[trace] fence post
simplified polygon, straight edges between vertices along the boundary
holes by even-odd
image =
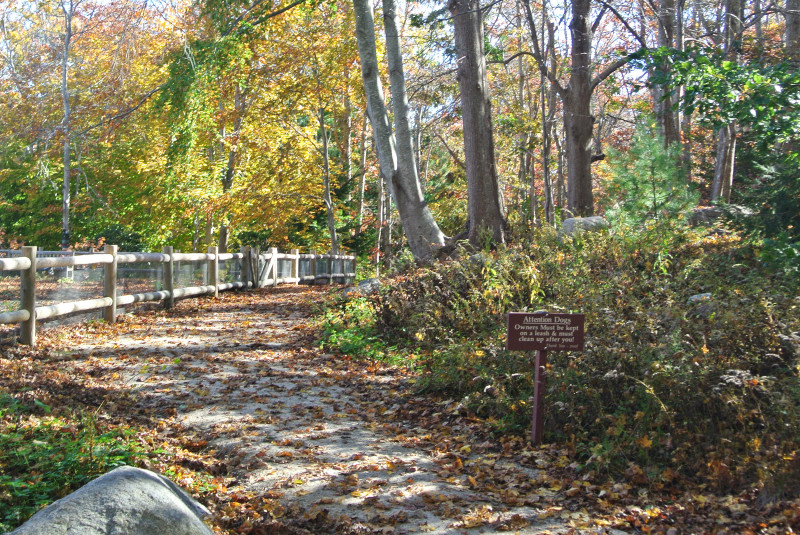
[[[245,289],[247,289],[250,278],[250,246],[243,246],[239,249],[243,256],[241,266],[241,278],[245,285]]]
[[[214,299],[219,297],[219,270],[218,247],[214,246],[208,246],[208,253],[214,256],[209,262],[209,284],[213,284],[214,288],[213,295]]]
[[[293,257],[291,267],[291,278],[295,280],[295,285],[299,284],[299,249],[291,249],[291,253]]]
[[[22,249],[22,256],[28,258],[31,264],[29,268],[20,272],[21,290],[21,308],[28,311],[30,315],[29,319],[20,325],[20,339],[21,343],[26,345],[35,346],[36,328],[36,276],[37,246],[24,246]]]
[[[164,289],[168,294],[165,300],[165,308],[169,309],[174,306],[174,271],[173,248],[172,246],[164,246],[162,252],[168,256],[168,260],[163,264],[163,269]]]
[[[111,298],[111,305],[107,306],[104,311],[104,320],[108,323],[115,323],[116,319],[117,297],[117,261],[118,245],[104,245],[104,253],[111,254],[113,258],[112,263],[104,265],[104,297]]]
[[[278,248],[274,247],[270,249],[271,259],[270,261],[273,266],[273,285],[274,287],[278,285],[278,274],[279,276],[278,263],[279,261],[277,257],[279,253],[278,252]]]
[[[251,267],[250,271],[253,281],[253,288],[256,289],[261,288],[261,267],[260,248],[257,246],[255,246],[250,248],[251,262]]]
[[[310,274],[313,278],[312,279],[311,286],[316,285],[316,250],[312,249],[309,253],[311,255],[310,264]]]

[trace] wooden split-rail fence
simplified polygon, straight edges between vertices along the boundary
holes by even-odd
[[[36,320],[45,320],[75,313],[102,310],[104,320],[113,324],[116,320],[118,307],[144,302],[163,301],[166,308],[172,307],[176,299],[210,295],[217,297],[222,290],[257,288],[281,284],[326,284],[351,282],[355,277],[355,256],[310,253],[301,255],[296,248],[289,253],[281,253],[274,247],[263,253],[256,248],[244,247],[237,253],[219,253],[217,247],[209,247],[208,253],[186,253],[174,252],[172,247],[165,247],[161,253],[119,252],[117,245],[106,245],[102,253],[70,255],[37,252],[37,246],[27,246],[12,252],[13,256],[0,259],[0,277],[6,272],[19,272],[21,285],[19,309],[0,313],[0,324],[20,324],[19,339],[22,344],[36,345]],[[52,270],[56,273],[68,273],[72,277],[72,269],[78,267],[103,266],[103,297],[71,301],[37,307],[37,271]],[[122,292],[117,284],[120,265],[144,263],[160,265],[160,290],[128,294]],[[182,262],[202,266],[202,284],[176,288],[176,276]],[[225,280],[220,280],[220,264],[229,261],[236,263],[225,275]]]

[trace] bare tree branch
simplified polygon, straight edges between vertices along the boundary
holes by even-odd
[[[112,116],[108,116],[103,118],[94,124],[87,127],[80,131],[74,133],[79,136],[83,135],[98,127],[129,116],[143,105],[155,94],[160,90],[164,88],[166,84],[161,84],[151,90],[142,97],[139,102],[132,106],[123,110]]]
[[[630,25],[627,21],[614,7],[609,4],[604,0],[598,0],[605,10],[606,8],[613,13],[616,17],[625,27],[632,36],[640,43],[641,47],[646,48],[647,44],[643,36],[636,32]]]
[[[601,10],[598,14],[592,26],[592,32],[594,33],[597,29],[598,28],[603,16],[608,9],[608,5],[603,5],[602,9]]]
[[[526,16],[530,30],[534,49],[532,55],[535,59],[541,73],[544,77],[548,79],[559,94],[563,98],[566,93],[566,89],[561,84],[552,71],[548,68],[539,46],[535,23],[530,5],[530,0],[523,0],[526,12]]]
[[[227,29],[221,32],[221,37],[225,37],[231,33],[246,19],[251,16],[258,7],[266,1],[264,0],[256,0],[245,12],[238,17],[229,25]],[[268,13],[257,18],[250,23],[254,26],[260,24],[269,19],[279,15],[287,11],[292,8],[305,2],[305,0],[295,0],[295,1],[284,7],[275,11]]]
[[[616,71],[628,63],[635,57],[635,53],[631,53],[619,59],[608,66],[596,76],[594,78],[591,83],[592,91],[607,78]]]
[[[444,138],[440,133],[436,133],[435,136],[443,145],[457,165],[463,169],[467,169],[465,163],[461,160],[459,156],[448,144]]]
[[[487,61],[487,64],[500,64],[507,65],[517,58],[521,56],[530,56],[536,58],[535,54],[528,51],[522,51],[515,54],[508,58],[501,60]]]

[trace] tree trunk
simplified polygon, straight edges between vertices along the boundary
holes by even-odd
[[[651,89],[652,102],[659,132],[663,139],[666,148],[672,144],[680,142],[680,136],[678,119],[673,108],[674,101],[671,95],[660,85],[654,84]],[[658,22],[658,46],[670,48],[675,47],[676,27],[676,7],[675,0],[663,0],[659,3],[657,16]],[[668,72],[669,66],[666,62],[656,68],[654,72]]]
[[[330,160],[329,155],[329,146],[327,128],[325,121],[325,111],[320,107],[318,115],[322,141],[322,147],[321,152],[323,160],[323,165],[324,201],[326,207],[328,228],[330,239],[330,248],[331,254],[338,254],[339,249],[338,238],[336,230],[334,209],[331,191]]]
[[[542,153],[544,200],[544,219],[550,225],[554,225],[554,203],[552,181],[550,166],[551,152],[551,140],[552,126],[556,108],[555,103],[556,94],[543,72],[540,72],[542,127],[543,148]],[[554,25],[548,20],[545,3],[543,1],[542,10],[543,27],[542,36],[542,49],[545,53],[544,61],[552,60],[551,69],[556,69],[554,45]],[[544,40],[547,35],[547,41]]]
[[[458,61],[457,76],[459,84],[462,113],[465,159],[468,190],[469,241],[475,246],[482,246],[485,238],[489,236],[493,244],[501,244],[505,242],[506,221],[496,168],[490,102],[486,71],[482,14],[478,0],[450,0],[448,7],[453,15],[455,42]]]
[[[731,192],[734,175],[734,167],[736,148],[736,127],[734,122],[721,128],[717,136],[717,143],[715,169],[714,179],[712,185],[711,200],[730,202]]]
[[[567,208],[571,216],[590,216],[594,214],[591,168],[591,155],[590,151],[594,118],[590,112],[591,99],[593,90],[591,76],[592,28],[589,18],[591,9],[591,0],[572,0],[573,15],[570,25],[572,45],[571,56],[571,72],[567,94],[564,99],[567,168],[568,176]]]
[[[562,214],[566,203],[566,198],[565,173],[564,171],[565,163],[564,144],[559,136],[555,135],[553,139],[556,146],[557,156],[557,172],[556,195],[557,196],[555,205],[562,209]]]
[[[356,233],[361,235],[362,229],[365,206],[364,200],[366,183],[366,134],[367,118],[365,113],[363,120],[359,148],[359,176],[359,206],[358,211],[359,225]]]
[[[384,200],[385,192],[384,179],[379,176],[378,179],[378,186],[379,190],[378,195],[377,211],[376,240],[375,249],[376,253],[375,257],[376,271],[375,277],[380,277],[380,269],[382,237],[384,222]]]
[[[61,79],[61,93],[63,105],[63,114],[62,129],[64,137],[63,144],[63,173],[62,196],[62,225],[61,246],[62,250],[68,250],[70,246],[70,206],[71,202],[70,193],[71,168],[70,153],[71,129],[71,111],[68,85],[69,67],[69,58],[72,36],[72,21],[74,14],[74,3],[70,1],[62,1],[61,6],[64,17],[64,39],[62,52]]]
[[[413,255],[419,261],[431,260],[434,249],[444,244],[445,238],[435,221],[425,201],[418,176],[407,172],[409,162],[404,161],[402,167],[398,165],[398,158],[395,135],[392,131],[385,105],[382,86],[380,82],[375,41],[375,32],[371,3],[366,0],[353,0],[356,24],[356,31],[362,74],[368,106],[368,113],[372,127],[382,173],[398,208],[405,235]],[[402,61],[400,55],[399,43],[395,46],[387,43],[387,53],[390,57],[390,69],[395,77],[402,73]],[[408,106],[403,92],[395,95],[394,90],[401,90],[393,86],[393,101],[401,100],[400,106]],[[410,134],[408,139],[401,142],[401,151],[411,146]]]
[[[737,128],[735,122],[724,126],[718,131],[714,176],[712,184],[711,201],[723,200],[729,203],[735,168],[735,159]],[[723,44],[726,55],[733,61],[738,61],[740,57],[743,26],[743,16],[744,12],[742,0],[727,0],[725,14]]]
[[[573,216],[589,216],[594,214],[591,168],[592,159],[591,154],[592,132],[595,120],[591,113],[591,99],[595,88],[607,78],[632,59],[632,54],[616,60],[592,78],[592,41],[593,29],[589,18],[591,14],[592,0],[570,0],[572,16],[569,26],[571,46],[570,78],[566,86],[561,85],[553,70],[547,64],[539,46],[536,28],[529,0],[525,0],[526,12],[534,49],[533,54],[541,71],[549,80],[563,101],[565,138],[568,179],[567,212]]]
[[[681,163],[687,184],[691,184],[693,171],[692,166],[692,153],[693,141],[691,135],[691,114],[682,112],[678,112],[681,132],[681,147],[682,151],[681,158]],[[680,51],[685,51],[685,34],[684,13],[685,1],[679,0],[678,5],[676,45]],[[685,87],[679,87],[680,99],[685,95]]]
[[[785,32],[785,44],[787,53],[790,59],[800,63],[800,0],[786,0],[785,9],[785,19],[786,23]]]

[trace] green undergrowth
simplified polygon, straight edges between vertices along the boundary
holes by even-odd
[[[125,428],[106,429],[92,413],[73,414],[62,410],[59,415],[49,406],[39,401],[23,402],[0,392],[0,534],[9,531],[23,522],[42,507],[70,493],[97,476],[121,465],[136,465],[149,454],[133,437],[133,430]]]
[[[528,243],[515,245],[496,252],[463,253],[457,258],[389,280],[378,296],[343,301],[327,311],[327,342],[356,357],[390,360],[419,368],[419,390],[457,399],[501,434],[526,434],[530,423],[533,388],[531,354],[505,351],[505,314],[512,311],[580,312],[586,315],[586,346],[583,352],[550,352],[547,379],[545,441],[561,443],[573,452],[580,470],[604,478],[622,474],[657,487],[681,480],[704,484],[719,491],[758,486],[768,500],[797,493],[800,476],[800,379],[800,302],[797,278],[773,263],[765,263],[759,243],[742,241],[735,234],[699,232],[674,223],[665,222],[560,240],[552,230],[542,230]]]

